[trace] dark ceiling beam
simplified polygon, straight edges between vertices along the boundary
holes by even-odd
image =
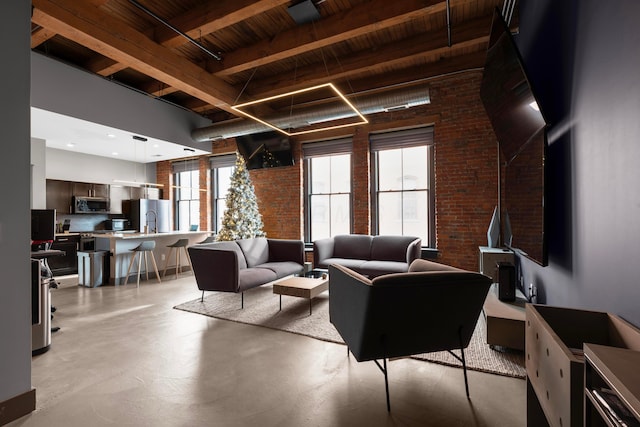
[[[282,5],[290,2],[290,0],[235,0],[233,1],[208,1],[180,16],[167,20],[171,25],[196,40],[207,35],[233,25]],[[173,48],[188,43],[186,39],[165,26],[157,26],[155,40],[164,46]]]
[[[428,14],[437,13],[445,10],[445,2],[437,0],[404,0],[400,1],[386,0],[373,0],[361,4],[342,13],[321,20],[317,22],[298,26],[278,34],[274,37],[229,53],[225,55],[219,70],[214,73],[218,76],[226,76],[255,68],[264,65],[272,63],[353,38],[362,36],[413,20]]]
[[[364,52],[340,59],[339,63],[332,57],[328,58],[331,62],[326,64],[330,74],[328,76],[323,63],[299,68],[295,72],[295,79],[293,73],[284,73],[251,82],[248,87],[254,99],[276,95],[303,88],[332,81],[353,79],[374,73],[383,74],[391,66],[409,68],[418,60],[424,60],[430,56],[445,56],[468,49],[484,50],[488,41],[487,30],[492,18],[488,16],[455,26],[452,30],[452,47],[448,46],[447,30],[439,30],[416,36],[410,39],[382,46],[373,52]]]

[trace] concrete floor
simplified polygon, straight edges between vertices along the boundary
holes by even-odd
[[[142,282],[139,290],[133,285],[92,288],[67,287],[53,291],[52,300],[58,310],[52,323],[62,329],[53,334],[51,350],[32,359],[32,385],[36,388],[37,410],[31,414],[13,422],[9,426],[378,426],[459,426],[516,427],[526,425],[525,381],[516,379],[469,371],[471,400],[466,399],[462,370],[410,359],[395,360],[388,364],[392,413],[386,411],[383,375],[373,362],[360,363],[347,356],[347,347],[289,333],[216,319],[172,309],[174,305],[200,297],[193,276],[187,275],[175,280]]]

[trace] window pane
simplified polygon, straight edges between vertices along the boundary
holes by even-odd
[[[227,193],[229,188],[231,184],[231,178],[233,171],[234,167],[226,167],[217,169],[217,190],[216,194],[218,198],[226,198]]]
[[[417,146],[419,147],[404,148],[402,151],[403,189],[404,190],[423,189],[427,189],[428,164],[427,161],[427,146]]]
[[[226,208],[226,199],[218,199],[216,202],[216,222],[215,220],[216,227],[216,231],[219,231],[222,227],[222,222],[224,214],[224,212]]]
[[[191,189],[190,194],[190,198],[193,200],[197,200],[200,198],[199,183],[199,172],[200,171],[196,170],[190,172],[190,185]]]
[[[331,156],[331,193],[346,193],[350,192],[351,186],[351,174],[350,155],[345,155]]]
[[[350,230],[350,199],[348,194],[341,194],[339,195],[332,195],[330,200],[331,206],[331,235],[334,236],[340,234],[349,234]]]
[[[393,150],[386,150],[378,152],[378,191],[402,190],[402,149],[395,149]]]
[[[388,193],[380,193],[378,196],[378,231],[380,235],[402,235],[402,192],[390,192]]]
[[[311,195],[310,199],[311,225],[311,241],[329,237],[331,236],[330,231],[330,196],[326,195]]]
[[[331,190],[331,175],[330,163],[331,165],[330,157],[317,157],[311,159],[311,194],[328,194]]]
[[[429,221],[428,218],[428,191],[411,191],[403,193],[403,235],[409,235],[419,237],[427,244],[428,228]]]
[[[189,224],[189,201],[178,201],[178,229],[182,231],[188,230]]]

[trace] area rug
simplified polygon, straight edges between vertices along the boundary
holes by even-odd
[[[309,300],[287,296],[282,296],[282,310],[279,312],[279,296],[273,294],[272,286],[266,285],[244,292],[244,309],[241,309],[241,294],[218,292],[208,292],[203,302],[198,299],[177,305],[175,309],[196,313],[216,318],[285,331],[335,343],[344,344],[343,340],[329,320],[329,298],[326,292],[312,300],[312,314],[309,316]],[[486,342],[486,327],[484,316],[481,314],[469,346],[464,352],[468,369],[518,378],[526,378],[526,373],[523,352],[499,351],[491,348]],[[461,364],[447,351],[414,355],[412,358],[461,368]]]

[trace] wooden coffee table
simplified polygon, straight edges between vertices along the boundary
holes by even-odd
[[[312,315],[312,299],[321,293],[328,290],[329,279],[316,278],[298,277],[297,276],[282,280],[273,284],[273,293],[280,295],[280,311],[282,308],[282,295],[292,296],[297,297],[309,299],[309,314]]]

